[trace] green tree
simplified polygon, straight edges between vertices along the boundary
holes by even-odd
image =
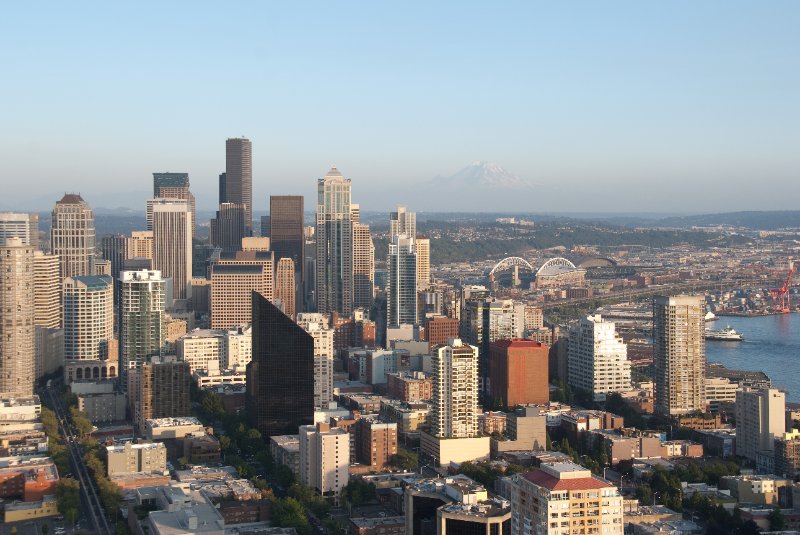
[[[57,506],[60,513],[66,516],[66,512],[70,509],[78,510],[80,507],[80,485],[78,481],[70,477],[65,477],[60,480],[56,487]]]
[[[303,505],[295,498],[290,497],[278,500],[275,500],[272,505],[272,515],[271,520],[274,527],[286,527],[295,528],[300,535],[307,535],[311,533],[311,527]]]
[[[390,457],[390,464],[399,470],[412,472],[417,470],[419,463],[418,455],[412,451],[402,448],[398,448],[398,452]]]
[[[785,517],[779,508],[774,508],[769,514],[768,516],[770,531],[782,531],[785,529],[786,525]]]
[[[352,479],[343,489],[342,496],[345,501],[353,506],[357,507],[370,502],[375,498],[375,485],[367,482],[361,479]]]
[[[42,524],[40,530],[42,534],[43,535],[48,535],[49,533],[49,526],[46,524]]]
[[[642,504],[646,505],[650,505],[653,500],[653,494],[651,488],[647,485],[640,485],[637,487],[636,494],[637,498]]]

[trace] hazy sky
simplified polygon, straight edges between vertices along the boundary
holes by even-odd
[[[0,25],[0,172],[3,184],[0,209],[48,209],[64,190],[80,191],[93,206],[143,206],[153,171],[188,171],[201,209],[216,205],[217,175],[224,170],[224,138],[245,135],[253,141],[254,209],[264,210],[269,194],[303,193],[312,208],[315,182],[334,163],[353,181],[354,200],[366,210],[384,210],[401,201],[421,210],[475,209],[468,195],[432,198],[421,185],[438,175],[449,176],[474,160],[492,161],[542,187],[522,195],[482,194],[487,210],[576,211],[723,211],[743,209],[797,209],[800,183],[800,1],[691,1],[651,2],[199,2],[14,2],[4,5]]]

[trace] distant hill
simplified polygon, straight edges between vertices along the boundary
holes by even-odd
[[[665,218],[649,222],[645,226],[672,227],[681,227],[725,225],[747,228],[754,230],[774,230],[784,228],[800,228],[800,211],[743,211],[726,213],[697,215]]]

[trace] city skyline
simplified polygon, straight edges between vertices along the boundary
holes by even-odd
[[[661,212],[788,208],[800,185],[794,179],[797,166],[798,70],[793,68],[798,41],[794,23],[800,8],[792,2],[773,3],[769,10],[742,2],[695,4],[679,2],[663,6],[628,5],[626,10],[584,5],[579,13],[557,6],[518,4],[492,9],[476,5],[441,5],[402,10],[318,6],[311,16],[301,16],[290,7],[253,6],[239,14],[210,8],[187,11],[170,6],[158,20],[117,6],[99,11],[55,7],[44,16],[21,4],[8,11],[9,29],[0,39],[14,54],[5,61],[7,77],[18,81],[0,88],[0,96],[16,105],[5,110],[6,133],[0,134],[0,152],[6,175],[31,187],[9,191],[0,209],[43,210],[65,189],[87,193],[92,207],[115,208],[149,190],[148,177],[159,171],[189,172],[199,208],[214,209],[218,175],[226,169],[222,139],[244,135],[253,141],[253,208],[266,207],[269,194],[300,194],[313,201],[314,180],[335,163],[360,186],[358,202],[368,210],[388,210],[398,201],[428,212],[436,205],[421,187],[438,177],[449,177],[476,160],[494,162],[534,186],[532,195],[484,195],[479,207],[488,211],[534,209],[550,211],[637,211],[642,203],[656,201]],[[178,79],[193,91],[164,92],[152,78]],[[239,28],[236,40],[204,40],[199,36],[216,34],[220,25]],[[219,72],[248,72],[248,84],[233,89]],[[137,28],[146,27],[156,35],[168,31],[175,40],[143,39]],[[465,190],[462,209],[476,210],[475,201]],[[754,193],[781,189],[786,200]],[[60,98],[51,98],[52,79],[60,80]],[[325,38],[331,27],[339,28],[340,39]],[[337,125],[335,140],[326,131],[330,124]],[[34,19],[41,34],[28,31]],[[277,21],[262,32],[264,21]],[[338,80],[323,88],[321,80]]]

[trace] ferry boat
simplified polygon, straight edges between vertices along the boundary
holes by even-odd
[[[705,333],[705,337],[707,340],[726,341],[740,341],[744,340],[744,336],[729,326],[720,330],[712,330],[706,327]]]

